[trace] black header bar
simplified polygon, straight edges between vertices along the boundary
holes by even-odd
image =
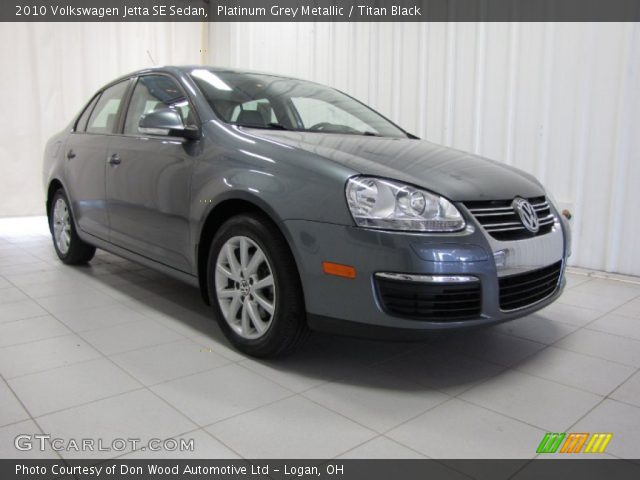
[[[489,21],[493,22],[514,21],[541,22],[640,22],[640,0],[12,0],[3,0],[0,4],[0,22],[53,22],[62,21],[101,22],[156,21],[225,22],[238,21],[261,22],[279,21],[300,22],[322,21],[371,22],[442,22],[446,21],[465,22]]]

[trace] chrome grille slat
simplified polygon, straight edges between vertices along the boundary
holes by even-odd
[[[483,224],[484,228],[488,230],[496,228],[509,227],[517,227],[524,228],[522,224],[519,222],[502,222],[504,223],[488,224]]]
[[[488,233],[503,232],[525,230],[525,226],[519,225],[521,226],[505,227],[507,228],[497,227],[489,229],[486,229]]]
[[[500,211],[511,212],[513,211],[512,207],[508,206],[510,207],[490,208],[480,208],[470,209],[468,210],[472,213],[483,212],[487,212],[492,211],[490,212]]]
[[[539,222],[541,226],[546,225],[550,225],[554,223],[555,219],[555,217],[551,214],[547,215],[549,216],[539,219]]]
[[[502,212],[486,213],[475,213],[471,212],[477,217],[487,217],[500,216],[504,216],[515,215],[515,212],[512,210],[509,211]]]
[[[502,241],[526,239],[545,234],[550,232],[555,222],[555,217],[551,211],[550,205],[545,197],[537,197],[528,199],[537,215],[540,227],[539,231],[535,233],[531,232],[524,227],[519,216],[512,206],[512,200],[481,201],[479,202],[464,202],[467,209],[489,234],[495,238]]]

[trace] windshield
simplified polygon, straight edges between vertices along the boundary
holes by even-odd
[[[219,118],[228,123],[247,127],[315,132],[394,137],[408,137],[403,131],[363,104],[331,88],[314,83],[269,75],[229,72],[216,72],[206,69],[193,69],[190,74]]]

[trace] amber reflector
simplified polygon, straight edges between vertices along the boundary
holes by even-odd
[[[356,271],[354,267],[346,265],[329,262],[323,262],[322,264],[324,273],[351,279],[356,278]]]

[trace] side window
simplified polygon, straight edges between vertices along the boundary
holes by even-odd
[[[119,83],[105,90],[100,97],[90,117],[86,130],[87,133],[113,133],[115,128],[119,110],[124,96],[127,90],[129,80]]]
[[[78,132],[84,132],[86,129],[89,117],[93,110],[101,94],[97,94],[91,101],[87,106],[76,122],[75,131]]]
[[[124,133],[130,135],[136,135],[140,134],[138,127],[141,116],[148,113],[159,109],[168,108],[174,109],[180,113],[183,122],[186,126],[195,124],[192,108],[190,105],[183,92],[174,80],[164,75],[146,75],[139,78],[136,84],[128,109],[125,122]]]

